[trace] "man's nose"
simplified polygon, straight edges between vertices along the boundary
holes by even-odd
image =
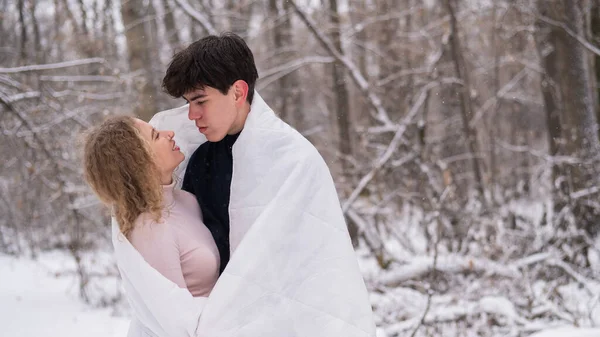
[[[188,109],[188,117],[191,121],[192,120],[200,119],[202,115],[201,116],[201,111],[198,110],[200,109],[193,108],[190,104],[190,106]]]

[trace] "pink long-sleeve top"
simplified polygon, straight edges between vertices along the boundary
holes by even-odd
[[[218,249],[210,232],[202,221],[201,211],[195,197],[189,192],[174,189],[174,184],[163,186],[164,207],[162,221],[158,223],[152,220],[148,214],[143,214],[139,216],[130,235],[130,241],[148,263],[164,276],[175,283],[181,288],[187,288],[193,296],[208,296],[215,284],[219,275],[219,268],[220,262]]]

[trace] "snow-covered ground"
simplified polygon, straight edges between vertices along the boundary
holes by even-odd
[[[112,310],[108,309],[97,309],[87,306],[78,298],[75,277],[55,277],[52,264],[57,260],[49,261],[42,259],[35,261],[24,258],[17,258],[0,255],[0,335],[7,337],[32,337],[36,336],[55,337],[114,337],[122,337],[126,336],[129,320],[125,317],[116,317],[111,314]],[[53,256],[53,260],[59,257]]]
[[[99,309],[86,305],[79,299],[76,280],[73,275],[57,275],[56,271],[72,269],[72,263],[66,255],[50,253],[41,256],[35,261],[25,258],[18,258],[0,255],[0,335],[8,337],[32,337],[36,336],[55,337],[126,337],[129,321],[127,312],[115,316],[112,309]],[[600,337],[600,329],[576,329],[569,326],[539,332],[529,337]],[[379,336],[386,336],[384,329],[379,329]]]

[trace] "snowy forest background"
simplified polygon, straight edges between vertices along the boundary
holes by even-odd
[[[600,145],[598,123],[600,116],[600,0],[238,0],[0,0],[0,254],[26,259],[68,259],[53,270],[53,277],[71,279],[80,299],[91,307],[109,307],[115,315],[127,316],[127,306],[118,284],[118,273],[113,263],[108,214],[83,182],[80,160],[81,132],[111,114],[135,114],[147,120],[156,112],[184,104],[161,93],[160,82],[172,54],[211,32],[233,31],[244,37],[254,52],[260,78],[256,89],[281,116],[315,144],[331,168],[370,293],[381,335],[393,336],[525,336],[554,326],[595,327],[600,326]]]

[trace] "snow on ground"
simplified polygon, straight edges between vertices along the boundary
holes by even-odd
[[[97,309],[87,306],[77,296],[77,286],[74,277],[55,277],[47,264],[43,262],[0,255],[0,335],[8,337],[31,337],[35,336],[58,337],[114,337],[125,337],[130,320],[125,317],[114,317],[109,309]]]
[[[600,337],[600,329],[596,329],[586,328],[578,329],[570,327],[565,327],[563,328],[557,328],[550,330],[544,331],[534,334],[528,337]]]
[[[56,271],[69,270],[74,266],[68,256],[56,253],[45,253],[36,260],[0,255],[0,335],[8,337],[31,337],[35,336],[56,337],[126,337],[129,321],[127,313],[117,316],[113,315],[113,309],[97,309],[83,303],[78,296],[75,276],[62,275],[57,277]],[[600,337],[600,329],[561,327],[539,332],[528,337]],[[481,299],[488,311],[497,311],[501,308],[512,308],[490,298]],[[366,278],[376,277],[375,266],[365,263],[367,259],[363,257],[359,259]],[[378,337],[386,336],[385,327],[378,329]],[[512,309],[507,316],[518,319]],[[112,284],[105,287],[111,288]],[[377,300],[376,295],[372,300]]]

